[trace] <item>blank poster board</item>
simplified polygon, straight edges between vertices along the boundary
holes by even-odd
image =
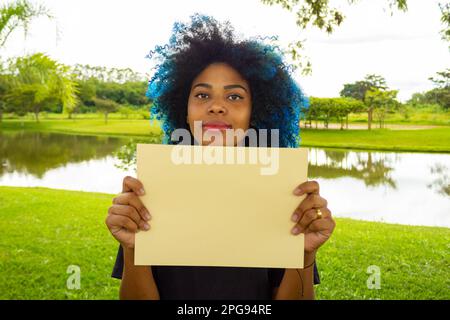
[[[135,265],[208,266],[241,267],[303,268],[304,234],[293,236],[290,232],[294,224],[290,219],[295,209],[305,196],[298,197],[292,194],[297,185],[307,180],[307,148],[278,148],[228,147],[137,144],[137,177],[144,185],[146,193],[141,199],[152,215],[150,231],[138,231],[135,238]]]

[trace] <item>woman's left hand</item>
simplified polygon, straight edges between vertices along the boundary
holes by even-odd
[[[319,184],[315,181],[308,181],[301,184],[294,190],[294,194],[298,196],[306,194],[306,197],[296,209],[292,216],[292,221],[296,223],[291,232],[295,235],[302,233],[306,234],[305,235],[304,249],[307,256],[309,254],[314,255],[318,248],[326,242],[330,237],[335,227],[335,222],[332,217],[330,210],[327,207],[327,203],[326,199],[322,198],[319,193]]]

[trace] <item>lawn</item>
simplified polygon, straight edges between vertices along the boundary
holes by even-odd
[[[434,107],[430,107],[426,108],[410,109],[407,113],[407,118],[403,112],[403,114],[399,112],[389,113],[386,115],[385,122],[387,124],[406,124],[413,125],[411,124],[421,125],[450,125],[450,110],[440,110]],[[360,113],[356,114],[349,114],[349,123],[367,123],[367,113]],[[379,124],[375,117],[373,124],[376,128]]]
[[[363,130],[325,130],[301,129],[302,146],[307,146],[336,148],[343,148],[373,150],[438,152],[450,152],[450,127],[437,128],[418,130],[391,130],[387,129]]]
[[[50,132],[74,134],[99,135],[118,136],[137,136],[160,135],[161,130],[157,121],[152,125],[150,125],[150,120],[127,119],[111,119],[105,124],[104,120],[96,118],[92,119],[88,118],[86,119],[78,119],[74,120],[64,119],[58,119],[42,120],[38,123],[33,120],[27,120],[23,121],[15,119],[13,120],[4,120],[0,125],[0,130],[22,130],[35,131]]]
[[[119,282],[110,276],[118,245],[104,226],[104,217],[114,195],[35,188],[0,187],[0,228],[1,232],[0,251],[0,299],[117,299]],[[449,299],[450,273],[449,269],[448,248],[450,240],[450,229],[446,228],[404,226],[344,219],[337,219],[337,227],[332,238],[319,252],[318,262],[322,283],[317,288],[317,299]],[[68,265],[78,265],[81,270],[81,287],[78,291],[66,289]],[[368,276],[367,267],[377,265],[381,271],[381,290],[369,290],[366,285]]]
[[[450,126],[430,129],[412,130],[401,130],[375,129],[371,131],[363,130],[327,130],[301,129],[302,146],[374,150],[440,152],[450,152]],[[139,120],[111,119],[106,125],[102,119],[89,119],[74,120],[62,119],[42,120],[39,124],[32,120],[21,121],[16,119],[12,120],[4,120],[0,125],[0,130],[29,130],[75,134],[121,136],[132,136],[139,137],[152,135],[157,137],[162,133],[158,121],[151,125],[149,120]]]

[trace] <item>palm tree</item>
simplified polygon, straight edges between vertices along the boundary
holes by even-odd
[[[35,5],[31,4],[28,0],[20,0],[13,2],[0,5],[0,48],[4,46],[8,38],[14,30],[20,27],[24,29],[26,35],[28,31],[29,24],[33,18],[36,18],[41,16],[45,16],[49,18],[53,18],[48,9],[47,9],[42,5]]]

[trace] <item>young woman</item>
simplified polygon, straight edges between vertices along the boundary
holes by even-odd
[[[225,129],[279,129],[279,147],[299,147],[299,125],[300,107],[307,105],[307,100],[291,77],[289,67],[283,62],[282,55],[276,48],[255,40],[237,40],[229,23],[222,24],[209,17],[194,15],[189,24],[176,23],[169,44],[163,47],[157,47],[155,52],[161,60],[157,70],[149,85],[148,95],[153,101],[152,114],[162,121],[166,143],[175,143],[170,138],[175,129],[182,128],[194,133],[194,122],[202,121],[202,135],[194,138],[197,143],[205,145],[211,143],[208,133],[219,132],[225,134]],[[106,225],[120,245],[112,276],[121,279],[120,295],[121,299],[314,299],[314,285],[320,282],[315,260],[318,249],[328,240],[334,230],[335,224],[325,199],[320,196],[318,183],[314,181],[303,182],[293,191],[295,195],[307,195],[294,212],[279,212],[290,216],[293,221],[292,235],[305,234],[304,269],[170,266],[134,266],[134,234],[139,230],[150,230],[151,215],[138,198],[146,192],[139,180],[127,176],[123,181],[123,192],[115,198],[106,218]],[[242,140],[233,139],[231,143],[235,145]]]

